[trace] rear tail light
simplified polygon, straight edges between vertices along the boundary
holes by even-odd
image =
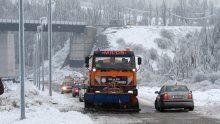
[[[192,93],[190,91],[188,94],[188,98],[187,96],[188,99],[192,99]]]
[[[168,100],[169,98],[169,97],[168,93],[164,93],[163,96],[163,100]]]

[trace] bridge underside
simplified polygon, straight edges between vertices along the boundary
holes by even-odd
[[[72,35],[70,37],[70,48],[69,55],[67,59],[69,61],[67,61],[70,66],[77,67],[82,67],[84,63],[84,60],[85,56],[89,55],[92,49],[94,41],[96,34],[96,29],[97,28],[93,27],[86,26],[86,24],[82,22],[78,22],[60,21],[53,21],[52,28],[53,32],[71,32]],[[1,35],[4,31],[6,34],[12,31],[19,31],[19,25],[18,20],[2,19],[0,19],[0,33]],[[37,30],[37,26],[41,25],[40,24],[40,21],[30,20],[31,21],[26,20],[25,22],[24,20],[24,30],[27,31],[31,31],[36,32]],[[47,33],[48,29],[47,25],[45,26],[43,26],[43,31]],[[9,39],[5,39],[4,42],[9,43]],[[0,43],[1,47],[3,45],[2,42]],[[14,44],[14,40],[10,40],[13,42]],[[2,35],[0,38],[1,39],[2,39]],[[15,58],[13,57],[12,57],[10,58]]]
[[[86,27],[86,25],[79,25],[63,24],[52,24],[52,28],[53,32],[70,32],[79,33],[83,33]],[[17,23],[0,23],[0,31],[19,31],[19,24]],[[33,24],[29,23],[25,23],[24,26],[24,30],[27,31],[35,31],[36,33],[37,29],[37,26],[39,26],[39,24],[31,23]],[[48,26],[44,26],[43,29],[44,32],[48,31]]]

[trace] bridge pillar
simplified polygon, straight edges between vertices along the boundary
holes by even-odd
[[[14,38],[14,34],[10,32],[0,32],[0,77],[4,77],[15,78],[15,47]]]
[[[90,27],[86,27],[84,33],[80,34],[72,34],[70,38],[70,55],[69,53],[70,66],[75,67],[82,67],[84,64],[84,60],[85,56],[87,56],[91,53],[93,46],[93,45],[95,41],[96,32],[96,28]]]

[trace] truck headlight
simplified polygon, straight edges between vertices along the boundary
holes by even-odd
[[[131,90],[128,91],[129,94],[133,94],[133,91]]]
[[[135,70],[137,69],[132,69],[133,72],[137,71]]]
[[[95,91],[95,93],[100,93],[100,91]]]
[[[94,73],[96,70],[94,67],[93,69]]]

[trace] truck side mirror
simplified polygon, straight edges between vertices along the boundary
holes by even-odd
[[[141,65],[142,64],[142,60],[141,57],[138,57],[138,65]]]
[[[87,56],[86,58],[85,56],[85,62],[87,69],[89,66],[89,59],[91,59]]]

